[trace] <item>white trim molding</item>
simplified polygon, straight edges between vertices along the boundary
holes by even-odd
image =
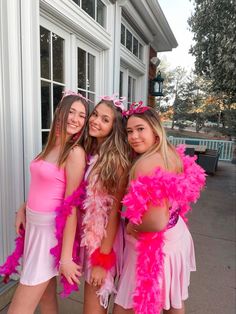
[[[67,27],[71,30],[76,34],[79,34],[84,37],[91,41],[102,49],[108,49],[112,46],[112,41],[111,34],[99,24],[91,17],[85,12],[77,5],[71,1],[65,0],[40,0],[40,11],[42,16],[46,16],[48,19],[51,16],[53,23],[56,23],[56,19],[58,19],[60,27]],[[112,10],[112,4],[107,5],[107,13],[108,21],[107,25],[110,26],[111,25],[110,14],[110,10]]]
[[[24,176],[23,153],[22,111],[22,92],[21,77],[22,73],[20,35],[20,5],[18,1],[8,0],[0,2],[0,92],[1,96],[0,115],[0,140],[1,144],[0,155],[0,174],[2,183],[0,187],[0,254],[0,262],[3,262],[14,246],[14,240],[15,233],[14,226],[15,212],[24,200]]]
[[[118,0],[124,11],[125,15],[129,18],[128,22],[130,21],[143,36],[147,44],[150,43],[153,48],[158,52],[166,51],[170,51],[174,48],[176,48],[178,44],[170,27],[165,17],[157,0],[138,0],[140,1],[132,0],[126,1]]]

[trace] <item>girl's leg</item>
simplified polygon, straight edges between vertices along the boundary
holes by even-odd
[[[177,309],[171,308],[168,310],[163,310],[163,314],[185,314],[185,309],[184,302],[182,302],[182,307],[181,309]]]
[[[51,279],[50,280],[46,289],[41,298],[39,303],[40,309],[40,313],[43,314],[57,314],[58,312],[58,307],[56,289],[56,277],[55,277]]]
[[[105,309],[100,305],[98,296],[96,295],[96,291],[97,289],[91,285],[90,285],[86,282],[85,281],[84,292],[84,305],[83,314],[106,314],[107,312],[107,310]]]
[[[114,307],[113,314],[134,314],[134,311],[131,309],[125,309],[119,305],[115,304]]]
[[[46,282],[39,284],[40,285],[30,286],[24,285],[20,283],[19,284],[14,295],[8,311],[8,314],[33,314],[42,296],[46,289],[49,282],[50,281],[46,281]]]

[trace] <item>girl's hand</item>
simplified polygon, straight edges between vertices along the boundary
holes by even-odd
[[[90,284],[96,288],[96,287],[100,287],[105,281],[107,271],[102,267],[98,266],[93,266],[95,267],[92,267],[90,278]]]
[[[64,276],[71,285],[72,285],[75,283],[80,284],[79,278],[81,275],[81,266],[72,261],[67,261],[69,262],[62,263],[60,266],[60,274]]]
[[[131,235],[132,236],[137,239],[138,239],[138,236],[139,232],[134,228],[136,227],[135,224],[134,224],[130,222],[128,222],[128,224],[126,226],[126,230],[127,234]]]
[[[25,229],[26,221],[25,205],[24,205],[20,207],[16,214],[15,222],[15,226],[16,234],[19,235],[20,235],[20,230],[21,228]]]

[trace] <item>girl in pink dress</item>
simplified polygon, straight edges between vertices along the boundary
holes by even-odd
[[[91,156],[85,177],[87,181],[86,193],[86,197],[83,208],[84,212],[82,223],[82,236],[81,247],[84,253],[83,258],[83,268],[85,280],[84,297],[84,314],[102,314],[106,313],[110,294],[115,291],[114,282],[114,276],[119,271],[118,267],[123,249],[122,244],[123,238],[120,225],[120,219],[121,201],[126,187],[129,164],[129,151],[128,146],[125,140],[125,131],[124,120],[122,116],[122,99],[118,99],[114,97],[103,96],[101,100],[94,109],[90,116],[88,124],[88,135],[85,145],[86,152]]]
[[[130,185],[123,202],[125,209],[123,214],[127,221],[125,236],[124,262],[121,276],[119,281],[118,290],[115,300],[114,314],[159,314],[163,309],[163,313],[176,314],[185,314],[184,303],[188,296],[188,286],[190,282],[190,272],[195,270],[195,262],[193,242],[185,221],[185,215],[190,208],[189,204],[196,201],[205,182],[205,173],[195,162],[195,157],[185,156],[183,146],[176,149],[168,143],[164,129],[160,123],[157,112],[149,107],[133,104],[130,110],[126,112],[128,141],[137,157],[130,171]]]
[[[43,150],[30,164],[31,179],[28,197],[27,201],[21,206],[16,215],[16,231],[18,235],[23,235],[23,227],[25,231],[24,242],[20,236],[17,240],[17,246],[15,252],[8,258],[6,263],[0,267],[0,273],[9,276],[11,272],[16,272],[17,260],[20,256],[22,248],[23,258],[23,266],[20,278],[20,282],[17,288],[9,308],[8,314],[33,314],[39,302],[41,313],[50,314],[58,312],[56,294],[56,277],[58,273],[53,257],[50,253],[50,249],[56,244],[55,223],[56,209],[65,207],[65,203],[73,204],[71,194],[74,195],[83,178],[86,164],[86,157],[84,149],[81,145],[84,135],[85,124],[88,114],[88,107],[87,102],[82,95],[66,91],[56,110],[46,146]],[[71,205],[71,211],[65,222],[62,248],[62,252],[59,252],[60,263],[63,267],[68,261],[72,262],[72,247],[67,245],[71,238],[74,240],[77,222],[76,207]],[[80,272],[79,266],[73,262],[72,266],[74,270],[73,281],[77,283]]]

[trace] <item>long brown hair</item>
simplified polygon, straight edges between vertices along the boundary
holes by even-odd
[[[127,140],[125,126],[125,122],[120,109],[114,106],[113,101],[102,100],[97,104],[95,108],[104,103],[107,107],[111,108],[114,114],[114,118],[113,125],[112,129],[110,133],[101,145],[98,145],[96,138],[90,136],[88,130],[89,126],[87,126],[87,134],[85,142],[85,149],[87,153],[93,155],[98,153],[98,159],[92,171],[93,174],[96,173],[101,183],[105,190],[112,194],[115,194],[115,192],[124,181],[124,176],[128,177],[128,172],[130,164],[129,159],[130,153],[130,149]],[[90,116],[94,113],[92,112]]]
[[[165,130],[160,121],[159,115],[158,114],[153,108],[149,107],[149,109],[144,112],[140,113],[135,113],[128,117],[128,119],[131,117],[137,117],[142,119],[148,123],[153,131],[153,133],[157,136],[159,140],[146,152],[141,155],[140,156],[134,163],[130,171],[130,179],[134,179],[134,173],[137,162],[138,162],[157,152],[159,152],[163,159],[166,170],[170,170],[170,165],[168,156],[171,151],[172,153],[175,158],[178,171],[178,172],[182,172],[182,167],[183,169],[182,163],[178,154],[175,149],[169,142],[167,138]]]
[[[72,148],[78,145],[83,145],[84,136],[86,123],[88,118],[88,104],[85,99],[79,96],[75,95],[69,95],[62,98],[55,112],[51,127],[46,145],[42,151],[36,158],[42,159],[46,157],[55,145],[57,137],[60,136],[60,151],[58,161],[57,163],[59,167],[64,163],[68,156]],[[67,138],[66,128],[67,130],[67,122],[70,109],[72,105],[75,101],[80,101],[84,105],[86,114],[85,123],[77,139],[73,141],[73,135]]]

